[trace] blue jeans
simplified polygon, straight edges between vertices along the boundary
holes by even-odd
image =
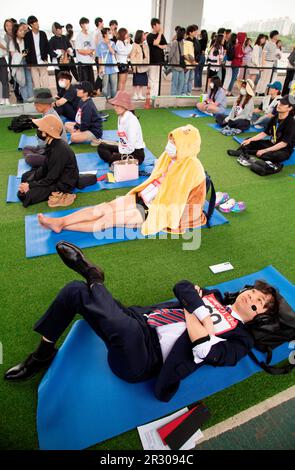
[[[171,94],[172,95],[181,95],[183,88],[185,79],[185,75],[184,70],[179,71],[174,69],[172,71]]]
[[[192,67],[185,72],[185,77],[184,84],[182,92],[182,94],[186,95],[187,94],[191,94],[192,90],[193,81],[194,77],[194,70]]]
[[[202,86],[202,75],[203,69],[205,62],[205,56],[203,53],[200,58],[199,63],[196,67],[195,70],[194,82],[194,86],[197,88],[201,88]]]
[[[235,83],[235,82],[237,79],[239,71],[239,67],[234,67],[233,65],[232,70],[232,76],[230,84],[229,83],[228,91],[231,92]]]
[[[117,73],[114,73],[110,74],[105,74],[103,75],[102,84],[102,91],[103,95],[107,98],[111,97],[112,98],[116,95],[117,89]]]
[[[25,102],[30,98],[33,96],[33,88],[31,72],[29,69],[25,67],[23,70],[24,70],[25,78],[25,85],[19,87],[20,93],[23,100]]]

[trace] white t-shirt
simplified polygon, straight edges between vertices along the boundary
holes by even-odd
[[[0,36],[0,44],[6,49],[2,49],[2,47],[0,47],[0,58],[6,57],[7,55],[7,46],[3,36]]]
[[[41,58],[40,45],[40,33],[35,34],[37,33],[32,32],[33,36],[34,43],[37,60],[38,65],[39,64],[43,64],[43,62]]]
[[[132,50],[132,45],[124,42],[120,40],[119,39],[116,43],[115,47],[116,57],[118,63],[127,64],[128,57],[130,54]]]
[[[119,139],[119,153],[124,155],[133,153],[135,149],[140,149],[145,148],[145,144],[143,140],[142,131],[140,124],[136,116],[130,111],[126,111],[123,116],[118,116],[118,132],[117,132]]]
[[[24,44],[24,39],[19,40],[18,38],[17,40],[16,40],[19,46],[20,54],[25,49]],[[9,50],[11,53],[18,52],[16,48],[15,47],[14,42],[11,40],[9,44]]]
[[[77,50],[86,50],[91,49],[95,51],[96,47],[95,42],[93,36],[94,35],[89,33],[87,34],[82,33],[84,32],[80,32],[77,36],[75,41],[76,43],[76,54],[77,62],[80,62],[90,64],[94,64],[94,56],[84,55],[80,54]]]

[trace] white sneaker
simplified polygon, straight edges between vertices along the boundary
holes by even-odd
[[[137,101],[139,98],[137,94],[134,94],[132,99]]]

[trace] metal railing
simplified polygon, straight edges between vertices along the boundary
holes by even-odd
[[[92,66],[96,69],[100,67],[112,67],[119,66],[121,63],[110,63],[100,64],[96,63],[90,64],[75,62],[70,62],[66,64],[50,63],[38,64],[14,64],[8,63],[4,64],[0,64],[0,68],[6,68],[11,71],[14,68],[38,68],[42,67],[59,68],[61,71],[70,70],[74,67],[80,68]],[[143,66],[148,68],[153,67],[160,67],[159,75],[158,96],[161,96],[162,78],[163,70],[172,67],[181,67],[181,64],[175,64],[167,62],[161,62],[153,64],[141,63],[135,63],[127,62],[131,71],[133,67],[141,67]],[[287,71],[289,67],[276,67],[278,66],[266,67],[262,66],[258,67],[246,65],[240,65],[238,69],[244,69],[243,78],[245,78],[249,69],[253,70],[255,69],[260,71],[267,70],[272,70],[270,81],[271,82],[276,71]],[[232,65],[219,64],[221,65],[209,63],[202,65],[202,70],[207,69],[205,90],[208,87],[209,73],[212,67],[221,69],[232,68]],[[188,65],[183,69],[195,69],[199,65]]]

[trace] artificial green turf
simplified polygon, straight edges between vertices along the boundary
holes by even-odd
[[[211,118],[182,119],[164,109],[148,110],[138,110],[146,144],[157,157],[161,153],[166,143],[168,133],[174,128],[190,122],[200,129],[202,140],[200,158],[215,183],[216,189],[229,192],[230,196],[246,202],[247,210],[241,214],[228,214],[229,224],[201,231],[202,241],[200,249],[195,251],[182,251],[182,240],[139,240],[87,249],[85,254],[95,263],[101,264],[106,272],[107,286],[116,297],[126,304],[149,304],[172,297],[172,285],[179,279],[188,278],[201,285],[215,284],[255,271],[272,264],[294,283],[295,279],[294,220],[295,180],[287,175],[295,169],[290,167],[271,177],[260,177],[237,164],[234,158],[226,156],[226,149],[237,147],[230,137],[224,137],[207,125]],[[56,255],[30,259],[25,259],[24,216],[42,211],[50,211],[45,203],[24,209],[21,204],[5,204],[8,174],[16,174],[17,162],[21,155],[16,149],[20,135],[7,131],[8,119],[0,119],[0,187],[1,291],[0,340],[3,344],[4,364],[0,366],[1,375],[10,366],[22,360],[37,344],[38,336],[31,331],[34,323],[43,312],[61,287],[76,276],[64,266]],[[36,416],[38,378],[23,384],[9,384],[0,379],[0,449],[37,449]],[[206,399],[213,415],[210,426],[265,399],[293,384],[295,372],[287,376],[275,377],[260,373],[243,382]],[[136,431],[131,431],[94,447],[98,449],[141,449]],[[78,207],[110,200],[117,194],[126,194],[126,190],[79,194],[74,206]],[[236,270],[214,276],[207,266],[229,260]],[[105,127],[109,129],[116,128],[116,117],[112,114]],[[73,146],[76,153],[87,151],[88,146]]]

